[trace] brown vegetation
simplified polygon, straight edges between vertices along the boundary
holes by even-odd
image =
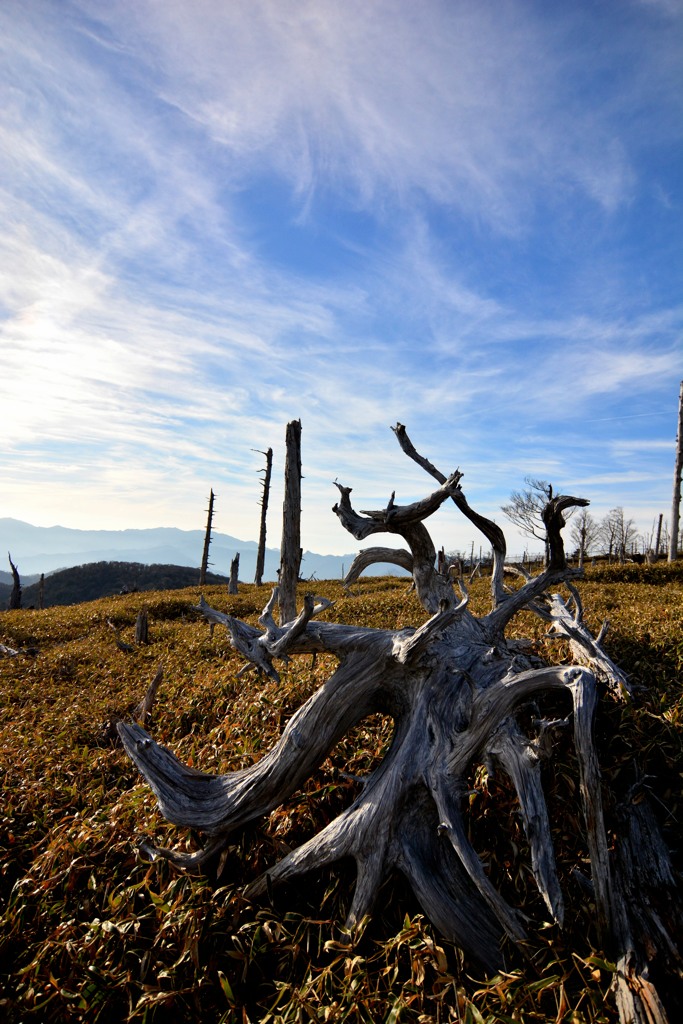
[[[0,643],[20,653],[1,662],[3,803],[0,836],[2,903],[2,1010],[9,1021],[205,1020],[294,1021],[615,1021],[617,1013],[608,995],[615,965],[597,939],[593,901],[581,884],[587,855],[575,795],[577,772],[571,742],[562,738],[546,769],[551,825],[567,905],[563,932],[549,922],[531,877],[527,849],[510,784],[475,767],[470,780],[471,838],[496,885],[529,916],[527,956],[511,951],[507,972],[486,980],[425,921],[400,874],[385,884],[377,911],[353,940],[337,925],[348,913],[353,872],[343,866],[312,873],[269,900],[247,901],[242,889],[287,851],[323,827],[358,794],[358,779],[378,764],[390,739],[391,720],[374,715],[345,737],[303,789],[261,822],[236,835],[215,878],[178,875],[165,863],[148,864],[138,854],[130,837],[143,832],[160,845],[194,847],[193,836],[166,823],[116,739],[115,721],[133,714],[161,662],[165,671],[148,726],[155,737],[193,766],[212,773],[250,766],[274,743],[294,711],[328,675],[334,658],[298,659],[284,669],[281,680],[250,684],[235,677],[241,663],[218,630],[214,632],[190,610],[200,592],[126,594],[70,608],[6,612],[0,618]],[[589,623],[596,631],[605,616],[612,621],[605,647],[641,690],[631,705],[605,699],[598,710],[597,733],[605,794],[646,791],[676,864],[680,867],[683,630],[683,582],[680,565],[610,567],[610,580],[579,583]],[[394,629],[420,622],[423,612],[403,579],[373,579],[358,583],[350,597],[335,582],[318,585],[335,602],[334,621]],[[224,588],[206,588],[206,600],[255,625],[269,591],[249,586],[229,599]],[[517,634],[531,637],[536,653],[553,664],[562,659],[562,642],[545,638],[543,625],[525,613]],[[107,619],[131,642],[140,608],[149,609],[149,644],[124,653],[117,647]],[[472,584],[471,606],[482,611],[487,603],[487,579]],[[609,798],[605,809],[611,836],[620,828]]]

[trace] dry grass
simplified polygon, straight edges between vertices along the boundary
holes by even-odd
[[[347,863],[276,892],[273,905],[249,903],[241,889],[286,851],[319,829],[354,798],[356,784],[347,775],[363,775],[377,763],[390,736],[391,722],[375,715],[340,743],[300,794],[258,826],[235,835],[219,879],[180,876],[164,863],[147,864],[137,856],[136,837],[150,834],[160,845],[193,846],[194,837],[167,824],[157,813],[152,795],[117,742],[114,722],[134,709],[161,662],[165,673],[150,729],[157,740],[203,771],[224,772],[252,763],[274,742],[287,718],[330,672],[331,658],[298,658],[285,670],[281,685],[236,679],[237,663],[222,632],[210,630],[190,609],[200,594],[190,591],[127,595],[66,608],[0,614],[0,643],[38,652],[0,661],[2,805],[0,812],[0,957],[1,1013],[10,1022],[98,1021],[373,1022],[615,1021],[608,993],[613,968],[596,942],[591,905],[571,873],[585,862],[571,742],[563,739],[547,770],[547,781],[560,873],[569,906],[565,933],[548,924],[533,884],[512,794],[504,779],[490,779],[473,767],[471,803],[471,835],[496,882],[531,918],[529,948],[509,951],[509,972],[487,980],[472,975],[471,966],[432,930],[400,877],[386,883],[376,913],[353,942],[341,929],[353,884],[353,869]],[[633,579],[589,579],[581,585],[588,620],[596,629],[605,615],[613,622],[606,648],[646,689],[635,706],[617,706],[605,697],[596,726],[607,792],[622,793],[638,772],[647,775],[666,837],[673,848],[681,831],[683,592],[681,569],[661,566]],[[423,622],[424,614],[402,579],[369,579],[345,597],[337,583],[317,583],[318,591],[338,601],[327,616],[337,621],[394,628]],[[255,623],[269,590],[243,586],[237,598],[216,587],[204,591],[209,602]],[[149,608],[150,645],[126,654],[116,648],[108,617],[131,643],[140,607]],[[524,615],[517,626],[552,661],[563,658],[562,648],[546,649],[542,625]],[[472,606],[485,610],[487,585],[483,579],[473,587]]]

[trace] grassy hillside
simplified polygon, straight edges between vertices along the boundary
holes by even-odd
[[[301,793],[259,825],[236,835],[216,880],[178,875],[164,862],[146,863],[137,855],[136,840],[147,834],[161,845],[193,847],[192,834],[167,824],[156,811],[155,800],[118,743],[115,721],[132,713],[161,662],[165,673],[150,728],[155,738],[200,770],[224,773],[250,764],[272,745],[288,717],[329,674],[333,658],[298,658],[284,669],[281,684],[235,676],[239,666],[222,631],[210,629],[191,609],[199,590],[126,594],[70,607],[0,613],[0,643],[28,652],[0,661],[2,804],[0,826],[0,1012],[9,1022],[234,1021],[387,1021],[615,1021],[608,995],[612,966],[596,942],[591,903],[572,873],[586,858],[575,794],[577,776],[569,737],[561,740],[546,772],[561,879],[568,902],[565,932],[548,923],[535,891],[510,789],[502,777],[486,781],[474,770],[470,798],[474,842],[497,885],[531,917],[528,957],[510,949],[507,973],[485,981],[427,923],[399,877],[387,884],[375,914],[353,945],[341,930],[353,885],[353,868],[345,863],[274,893],[273,902],[249,903],[240,889],[346,806],[358,791],[355,780],[376,765],[389,739],[391,722],[375,715],[339,744]],[[581,583],[587,621],[595,630],[606,616],[612,623],[605,647],[647,689],[634,707],[603,700],[596,726],[606,789],[622,795],[638,771],[647,775],[667,842],[680,859],[683,698],[683,572],[664,565]],[[343,595],[338,583],[316,583],[317,591],[338,602],[325,616],[335,621],[387,627],[421,624],[425,615],[403,580],[372,578]],[[203,589],[208,602],[255,623],[270,590],[245,586],[232,598],[223,586]],[[132,644],[136,617],[142,606],[149,611],[150,644],[125,653],[116,646],[108,618]],[[517,625],[551,661],[562,657],[561,645],[544,640],[544,625],[525,614]],[[487,603],[487,580],[473,585],[472,606],[483,611]]]

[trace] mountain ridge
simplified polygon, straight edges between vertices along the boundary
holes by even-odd
[[[42,597],[40,582],[22,583],[22,608],[34,608],[43,606],[72,605],[124,593],[151,591],[166,591],[198,586],[199,570],[195,568],[160,564],[147,565],[118,561],[85,564],[56,571],[45,576]],[[0,608],[7,606],[12,587],[0,578]],[[227,577],[207,572],[206,586],[227,584]]]
[[[21,520],[0,517],[0,552],[9,550],[22,578],[95,563],[110,562],[127,562],[145,565],[172,565],[199,569],[206,531],[165,527],[117,530],[80,530],[63,526],[39,527]],[[258,547],[256,541],[246,541],[216,531],[212,536],[209,567],[218,575],[228,577],[234,556],[240,554],[239,577],[247,583],[254,580]],[[339,579],[350,566],[356,552],[338,556],[305,551],[302,559],[301,576],[306,579]],[[263,582],[276,582],[280,563],[280,548],[266,547]],[[397,566],[373,566],[368,572],[372,575],[404,574]]]

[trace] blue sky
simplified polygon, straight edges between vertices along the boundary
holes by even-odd
[[[682,205],[683,5],[679,0],[535,0],[164,0],[2,0],[0,7],[0,178],[1,514],[39,524],[108,529],[153,526],[202,527],[209,487],[217,493],[216,528],[244,539],[257,538],[262,457],[251,449],[275,449],[269,544],[279,544],[285,424],[301,418],[304,475],[302,541],[311,550],[342,554],[356,547],[332,513],[335,479],[351,487],[357,508],[382,507],[393,489],[400,505],[424,496],[433,482],[401,454],[389,426],[403,421],[417,447],[446,473],[460,466],[469,503],[502,523],[501,505],[529,474],[591,500],[596,518],[620,504],[646,533],[659,513],[670,514],[679,383],[683,375]],[[450,550],[480,538],[451,506],[432,519],[434,540]],[[509,548],[524,546],[510,527]]]

